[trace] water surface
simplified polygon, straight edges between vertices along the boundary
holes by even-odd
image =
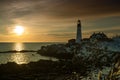
[[[15,52],[17,53],[0,53],[0,64],[6,64],[8,62],[16,62],[18,64],[26,64],[30,62],[34,62],[39,60],[41,59],[50,60],[48,59],[54,60],[58,60],[55,58],[43,56],[40,55],[35,52],[31,52],[23,53]],[[18,51],[25,50],[36,50],[36,51],[40,49],[42,45],[43,46],[44,46],[52,44],[59,44],[57,43],[0,43],[0,52],[3,51],[9,51],[14,50]]]

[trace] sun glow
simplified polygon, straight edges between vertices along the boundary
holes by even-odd
[[[22,35],[24,32],[24,27],[22,26],[16,26],[13,31],[14,31],[14,33],[18,35]]]

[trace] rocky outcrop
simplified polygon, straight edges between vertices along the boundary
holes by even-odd
[[[74,55],[70,53],[67,49],[66,45],[64,44],[52,44],[54,45],[42,46],[40,50],[39,49],[37,53],[41,55],[53,57],[55,57],[59,59],[71,59],[73,56]]]
[[[113,45],[115,46],[102,45],[104,44],[101,45],[100,43],[96,43],[92,44],[92,43],[87,44],[89,43],[85,44],[81,44],[81,49],[77,49],[76,54],[73,58],[74,63],[81,64],[84,66],[88,66],[86,67],[87,69],[85,70],[89,72],[87,76],[82,79],[83,80],[85,80],[89,78],[93,80],[119,80],[120,78],[120,52],[117,48],[119,48],[119,44],[114,45],[114,42],[108,44]],[[115,49],[114,48],[110,49],[109,48],[112,47],[113,47],[116,46],[118,47]],[[107,48],[105,47],[109,47]]]
[[[64,44],[57,44],[46,46],[44,46],[37,52],[42,55],[55,57],[61,60],[61,59],[65,59],[65,60],[69,59],[71,63],[69,64],[66,60],[66,62],[63,67],[64,71],[70,71],[71,74],[63,77],[65,78],[60,80],[68,80],[66,79],[73,80],[90,80],[88,79],[97,80],[119,80],[120,78],[120,46],[119,41],[120,43],[120,38],[115,39],[115,38],[110,41],[97,41],[93,43],[94,42],[87,42],[87,41],[80,44],[68,44],[70,43]],[[75,72],[75,74],[72,73]]]

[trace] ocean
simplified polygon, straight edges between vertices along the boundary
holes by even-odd
[[[49,60],[49,59],[54,60],[58,60],[55,58],[43,56],[40,55],[35,52],[31,52],[21,53],[17,52],[15,53],[0,53],[0,64],[5,64],[9,62],[14,62],[18,64],[26,64],[30,62],[34,62],[38,61],[42,59]],[[18,51],[25,50],[35,50],[36,51],[40,49],[42,45],[43,46],[54,44],[59,44],[59,41],[58,43],[48,42],[33,43],[35,42],[31,43],[0,43],[0,52],[10,51],[14,50]]]

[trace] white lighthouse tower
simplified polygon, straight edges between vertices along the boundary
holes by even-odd
[[[82,37],[81,26],[81,22],[82,21],[78,20],[77,25],[77,30],[76,39],[76,43],[80,44],[81,42]]]

